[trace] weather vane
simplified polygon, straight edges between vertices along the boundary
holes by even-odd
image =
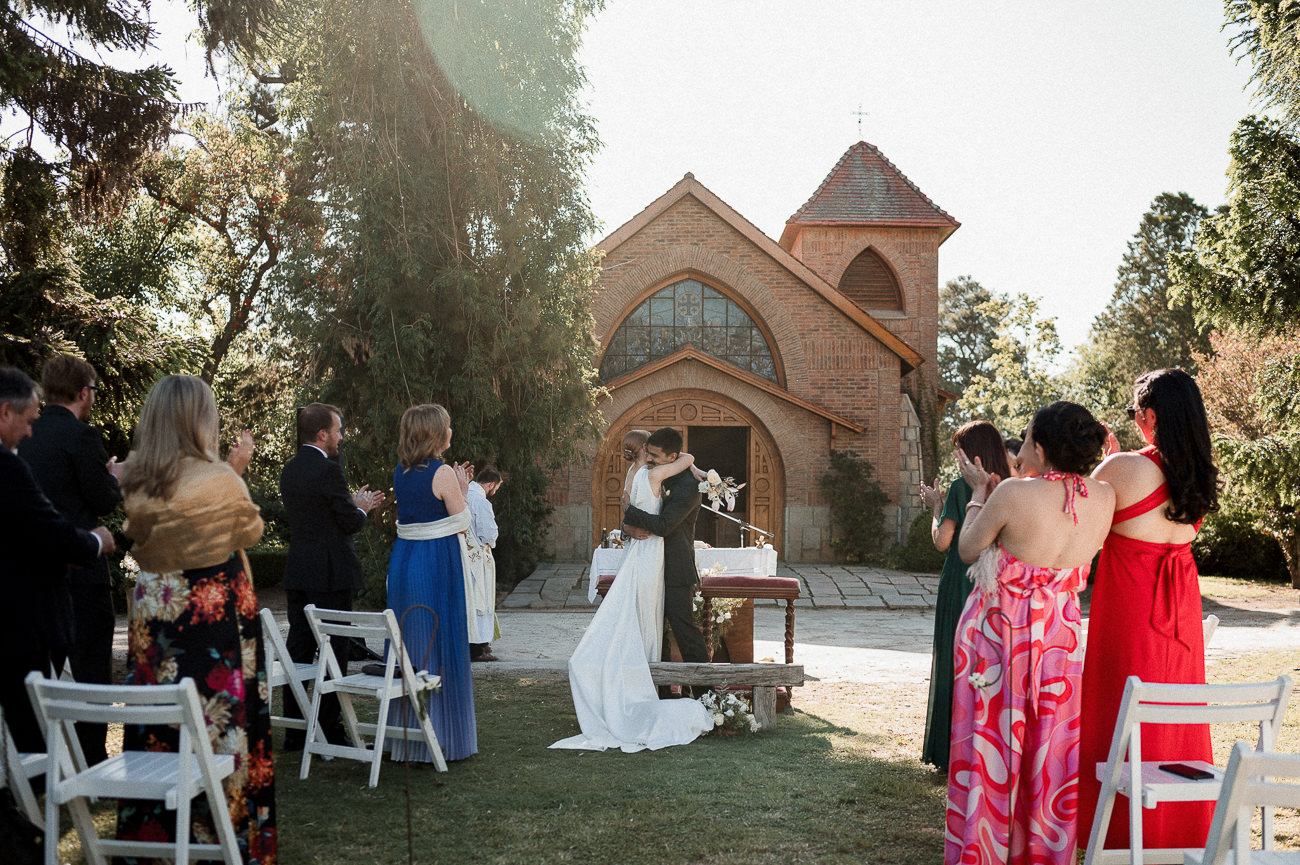
[[[862,140],[862,118],[870,115],[869,113],[862,110],[862,104],[860,103],[857,111],[851,113],[851,115],[857,117],[858,134],[859,139]]]

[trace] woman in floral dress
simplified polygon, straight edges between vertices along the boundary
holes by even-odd
[[[195,680],[214,752],[236,756],[236,771],[224,781],[226,797],[244,863],[274,864],[277,846],[268,692],[256,598],[242,550],[260,539],[264,525],[240,475],[252,455],[252,437],[246,431],[226,462],[218,460],[218,413],[211,389],[202,380],[188,376],[167,376],[155,385],[146,401],[121,481],[127,520],[123,531],[136,542],[132,552],[142,569],[133,595],[129,629],[128,684],[171,684],[187,677]],[[118,809],[118,838],[156,841],[175,838],[175,814],[158,802],[121,800]],[[174,750],[180,734],[172,727],[128,726],[123,735],[128,749]],[[198,843],[216,843],[216,834],[206,800],[198,800],[192,813],[191,838]]]
[[[1080,694],[1083,655],[1078,592],[1086,583],[1090,561],[1106,537],[1115,497],[1110,485],[1084,476],[1099,459],[1106,431],[1084,407],[1058,401],[1035,413],[1019,454],[1022,476],[998,483],[959,451],[959,464],[973,491],[958,544],[963,561],[974,562],[976,582],[957,627],[945,863],[968,865],[1064,865],[1073,861],[1076,835]]]

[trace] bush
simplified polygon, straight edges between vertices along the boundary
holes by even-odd
[[[1224,506],[1218,511],[1207,515],[1201,529],[1191,547],[1200,573],[1224,576],[1255,578],[1271,581],[1289,581],[1290,577],[1282,551],[1275,538],[1257,529],[1254,515],[1239,507]]]
[[[261,545],[246,550],[255,590],[278,587],[283,581],[288,551],[287,547],[275,545]]]
[[[885,555],[884,564],[891,568],[928,573],[937,573],[941,571],[946,558],[946,553],[938,551],[934,546],[931,532],[932,512],[927,509],[916,515],[910,525],[905,543],[893,546]]]
[[[888,496],[873,478],[874,468],[870,463],[851,453],[831,449],[829,471],[820,478],[820,488],[830,499],[832,530],[831,546],[849,563],[879,563],[887,539],[884,523],[884,509],[888,502]]]

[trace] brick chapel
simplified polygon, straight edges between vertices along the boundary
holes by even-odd
[[[934,428],[948,394],[940,391],[937,373],[938,247],[960,226],[872,145],[861,141],[849,148],[811,197],[789,218],[778,242],[768,237],[690,174],[596,245],[604,256],[593,313],[600,351],[599,376],[609,395],[601,409],[607,425],[604,440],[590,448],[590,459],[570,466],[551,484],[551,553],[558,561],[586,561],[606,530],[620,525],[620,493],[626,468],[619,452],[627,430],[676,426],[699,464],[745,483],[732,514],[772,533],[780,558],[794,562],[833,561],[828,500],[818,488],[832,449],[854,452],[874,464],[876,478],[889,496],[885,527],[900,540],[920,507],[917,484],[936,468]],[[703,510],[697,522],[697,537],[716,546],[739,546],[739,528]]]

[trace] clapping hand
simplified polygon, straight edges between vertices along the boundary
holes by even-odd
[[[119,462],[115,456],[110,458],[106,464],[106,468],[112,477],[120,481],[123,469],[123,463]]]
[[[468,493],[468,484],[473,478],[475,466],[467,462],[453,464],[461,490],[462,494]]]
[[[962,449],[958,448],[956,452],[958,464],[962,475],[973,491],[977,493],[983,490],[985,499],[1002,479],[995,473],[991,474],[983,468],[981,459],[977,456],[972,463]]]
[[[239,441],[231,448],[226,461],[235,469],[236,473],[242,476],[252,458],[254,450],[254,439],[250,430],[244,429],[241,434]]]
[[[369,491],[368,483],[352,495],[352,500],[354,505],[363,511],[368,513],[373,509],[381,505],[385,499],[385,494],[381,491]]]
[[[942,507],[944,498],[943,492],[937,487],[937,477],[934,482],[934,486],[929,486],[921,482],[920,487],[920,497],[927,508],[938,514]]]
[[[1108,457],[1117,453],[1121,452],[1122,448],[1117,438],[1112,430],[1104,423],[1102,425],[1106,432],[1106,436],[1103,448],[1103,456]]]

